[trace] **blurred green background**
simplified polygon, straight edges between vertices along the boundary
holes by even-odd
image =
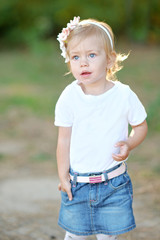
[[[155,143],[155,148],[154,153],[157,157],[159,153],[159,148],[157,145],[157,136],[160,131],[160,110],[159,78],[160,50],[159,46],[160,40],[160,2],[157,0],[115,0],[79,0],[75,1],[71,0],[67,1],[61,0],[30,0],[26,1],[22,0],[1,0],[0,9],[0,89],[1,139],[0,156],[1,162],[13,159],[12,154],[16,141],[26,141],[25,145],[28,153],[22,158],[25,165],[29,162],[42,162],[51,161],[56,170],[56,159],[55,155],[57,130],[53,125],[54,117],[54,108],[59,95],[66,85],[73,80],[72,76],[63,77],[67,70],[64,60],[60,55],[59,45],[56,40],[56,36],[67,23],[75,16],[79,16],[83,19],[88,18],[94,18],[105,21],[110,24],[115,35],[116,47],[117,52],[127,53],[132,50],[128,60],[124,63],[125,67],[118,74],[118,79],[123,82],[130,85],[133,90],[137,93],[146,108],[148,115],[149,135]],[[140,156],[135,159],[150,159],[151,153],[146,154],[146,150],[142,149]],[[37,135],[39,140],[46,143],[47,147],[43,149],[35,144],[37,140]],[[158,160],[153,166],[153,172],[160,171]],[[48,125],[48,136],[45,135],[45,131],[46,121]],[[10,140],[8,151],[4,150]],[[20,157],[23,152],[19,150],[19,155]]]
[[[160,168],[159,160],[160,152],[160,83],[159,79],[160,73],[160,1],[156,0],[73,0],[0,0],[0,7],[0,170],[0,180],[12,178],[38,177],[57,176],[56,159],[56,153],[57,129],[54,125],[54,110],[57,99],[62,91],[73,79],[71,75],[64,76],[68,70],[62,57],[56,37],[63,27],[75,16],[80,16],[82,20],[89,17],[108,22],[111,26],[115,35],[116,51],[123,53],[131,52],[129,57],[124,63],[124,67],[117,75],[120,81],[129,85],[137,94],[147,110],[148,115],[147,120],[149,127],[148,135],[144,143],[133,151],[128,161],[129,171],[133,180],[136,199],[136,217],[140,227],[131,235],[129,234],[127,239],[159,239],[159,222],[158,224],[160,205],[159,180]],[[7,238],[3,218],[0,222],[1,229],[4,229],[4,236],[0,233],[3,240]],[[22,225],[22,222],[17,221],[17,225]],[[8,212],[4,217],[10,217]],[[24,215],[22,211],[18,216]],[[16,225],[13,224],[13,232]]]
[[[115,35],[116,47],[117,52],[128,53],[131,49],[131,53],[125,64],[125,68],[118,73],[118,79],[123,82],[130,85],[138,95],[145,106],[148,114],[149,134],[156,137],[160,130],[160,113],[159,108],[160,102],[159,85],[159,78],[160,50],[159,46],[160,34],[160,2],[157,0],[115,0],[79,0],[75,1],[71,0],[67,1],[61,0],[30,0],[26,1],[22,0],[1,0],[0,9],[0,91],[1,139],[11,140],[15,142],[22,139],[27,141],[25,134],[24,126],[19,127],[27,119],[34,118],[33,124],[30,120],[31,127],[24,124],[28,131],[29,157],[26,153],[26,162],[34,160],[42,162],[48,160],[53,160],[56,167],[56,160],[55,153],[56,145],[57,129],[53,127],[54,115],[54,108],[59,95],[66,85],[73,80],[72,76],[63,77],[67,70],[64,60],[60,55],[59,45],[56,39],[57,35],[66,24],[75,16],[79,15],[81,19],[90,18],[94,18],[105,21],[110,24]],[[36,151],[34,146],[35,142],[34,129],[40,120],[44,120],[39,131],[39,139],[50,142],[51,146],[43,150],[37,146]],[[0,160],[9,160],[12,155],[4,150],[6,146],[2,144],[0,150]],[[50,139],[44,138],[45,130],[41,132],[42,128],[44,128],[47,120],[50,124],[50,130],[51,134]],[[157,170],[157,163],[152,167]],[[8,149],[13,149],[12,143]],[[143,148],[142,155],[146,155]],[[29,134],[31,128],[31,137]]]
[[[22,0],[1,0],[0,9],[0,23],[1,43],[6,44],[26,44],[30,45],[34,41],[49,38],[56,35],[61,28],[65,26],[67,22],[75,16],[81,16],[82,19],[87,18],[95,18],[107,21],[112,27],[118,36],[124,36],[128,39],[145,43],[157,43],[160,39],[160,28],[159,30],[160,18],[159,14],[160,10],[160,4],[158,0],[116,0],[117,1],[109,0],[66,0],[30,0],[26,1]]]
[[[139,79],[137,84],[135,79],[135,85],[141,84],[141,89],[145,88],[148,91],[154,88],[154,82],[158,83],[158,74],[157,76],[159,61],[160,25],[160,2],[157,0],[115,0],[117,1],[109,0],[71,0],[67,1],[63,0],[30,0],[26,1],[22,0],[1,0],[0,7],[0,80],[1,87],[12,87],[12,95],[10,91],[10,96],[6,96],[0,104],[0,112],[5,112],[9,108],[6,106],[15,105],[18,107],[24,106],[35,112],[41,112],[41,114],[52,114],[48,109],[48,105],[54,105],[59,93],[59,86],[66,85],[66,81],[62,79],[62,75],[67,71],[60,56],[60,52],[56,37],[63,27],[75,16],[80,16],[81,19],[88,18],[95,18],[106,22],[111,25],[115,36],[116,45],[118,51],[132,51],[135,47],[138,51],[149,51],[148,59],[144,58],[137,58],[137,65],[124,68],[123,73],[119,72],[121,81],[127,81],[126,74],[133,78],[136,74]],[[154,94],[150,99],[147,92],[149,102],[146,98],[149,115],[148,120],[152,130],[160,130],[159,111],[157,111],[160,103],[160,98],[158,94]],[[47,90],[41,92],[37,92],[38,97],[33,94],[27,96],[26,84],[28,88],[33,86]],[[5,97],[2,91],[1,98]],[[42,94],[46,95],[44,100]],[[150,116],[153,117],[151,122]]]

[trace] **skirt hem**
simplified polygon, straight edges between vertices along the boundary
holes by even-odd
[[[136,224],[134,224],[128,227],[121,230],[116,231],[112,231],[98,230],[94,230],[90,231],[80,232],[70,229],[62,224],[63,223],[58,222],[58,225],[64,229],[65,230],[73,234],[80,236],[86,236],[99,234],[112,235],[118,235],[123,234],[132,230],[135,228],[136,228]]]

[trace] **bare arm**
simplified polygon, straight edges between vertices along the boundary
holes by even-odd
[[[119,147],[120,147],[120,153],[118,154],[113,154],[112,156],[114,160],[119,161],[125,160],[128,156],[131,150],[138,146],[145,138],[147,134],[148,129],[147,125],[146,120],[144,122],[139,125],[135,126],[132,126],[132,130],[127,141],[121,141],[119,142],[114,146]]]
[[[72,127],[59,127],[58,139],[57,148],[57,160],[58,172],[60,181],[60,185],[59,187],[62,191],[67,192],[69,199],[72,200],[71,188],[69,176],[70,157],[69,155],[70,149],[70,143]]]

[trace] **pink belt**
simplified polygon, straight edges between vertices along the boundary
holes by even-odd
[[[106,179],[103,173],[101,175],[85,176],[77,176],[76,182],[83,183],[98,183],[105,182],[106,180]],[[126,167],[125,163],[122,163],[118,168],[108,173],[107,174],[107,179],[109,180],[122,174],[126,171]],[[70,175],[70,179],[73,181],[74,180],[74,176]]]

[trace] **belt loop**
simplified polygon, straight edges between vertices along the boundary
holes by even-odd
[[[105,180],[104,185],[107,185],[108,183],[108,175],[106,171],[103,172]]]
[[[73,178],[73,187],[76,187],[77,179],[77,175],[79,174],[75,172]]]

